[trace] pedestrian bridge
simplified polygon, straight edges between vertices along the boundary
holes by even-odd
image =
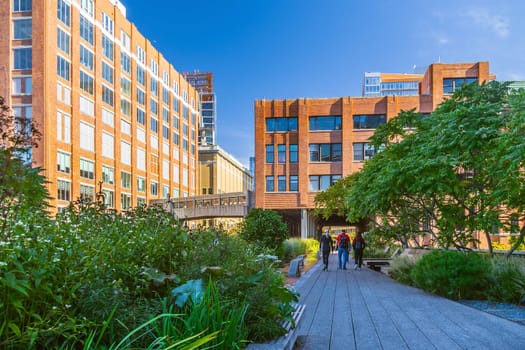
[[[186,220],[197,219],[207,219],[225,217],[245,217],[253,206],[253,191],[246,191],[244,192],[226,193],[222,194],[187,197],[154,200],[150,201],[150,205],[162,206],[167,211],[173,214],[176,219]]]

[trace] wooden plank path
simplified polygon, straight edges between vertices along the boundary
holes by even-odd
[[[302,276],[294,286],[301,294],[299,302],[307,306],[297,329],[298,339],[295,350],[322,350],[357,349],[362,350],[393,349],[474,349],[525,350],[525,326],[425,292],[396,282],[382,274],[364,267],[359,271],[351,269],[352,263],[348,264],[349,270],[337,270],[336,256],[331,254],[329,270],[324,272],[320,262]]]

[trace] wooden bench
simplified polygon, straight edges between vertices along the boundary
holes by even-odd
[[[290,350],[294,349],[295,343],[297,339],[297,335],[295,331],[302,316],[306,307],[306,304],[293,304],[295,310],[292,315],[293,322],[288,321],[284,321],[280,324],[286,329],[286,334],[280,337],[265,343],[252,343],[247,346],[246,350]]]
[[[386,258],[365,258],[363,259],[363,263],[368,267],[375,271],[381,271],[381,267],[384,266],[389,266],[392,259],[393,258],[400,253],[400,248],[398,247],[392,254],[390,257]]]

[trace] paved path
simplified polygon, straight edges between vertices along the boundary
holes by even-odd
[[[470,349],[525,350],[525,326],[431,294],[398,283],[382,274],[363,267],[360,271],[350,270],[337,270],[336,256],[332,254],[328,271],[322,271],[320,262],[303,275],[294,287],[301,293],[300,302],[308,305],[299,323],[296,350],[383,349],[444,349],[448,350],[461,349]]]

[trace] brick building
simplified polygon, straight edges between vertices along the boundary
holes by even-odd
[[[344,219],[336,218],[330,222],[323,222],[312,215],[315,195],[339,179],[361,169],[365,160],[373,156],[376,150],[368,145],[368,138],[373,134],[376,127],[394,117],[402,110],[408,110],[413,108],[422,113],[431,113],[439,103],[463,83],[475,81],[479,83],[492,80],[494,76],[490,74],[488,62],[446,64],[438,63],[430,65],[418,83],[418,94],[402,96],[395,95],[370,97],[307,98],[274,100],[255,100],[255,180],[257,185],[255,191],[255,206],[259,208],[272,209],[281,213],[287,222],[293,236],[316,237],[321,225],[344,225]]]
[[[93,198],[100,189],[104,193],[106,203],[119,211],[153,199],[195,195],[198,191],[198,93],[126,17],[126,9],[119,0],[4,0],[0,4],[0,95],[4,95],[15,116],[32,120],[43,135],[40,146],[32,152],[32,165],[43,167],[52,199],[50,204],[58,209],[79,198]]]

